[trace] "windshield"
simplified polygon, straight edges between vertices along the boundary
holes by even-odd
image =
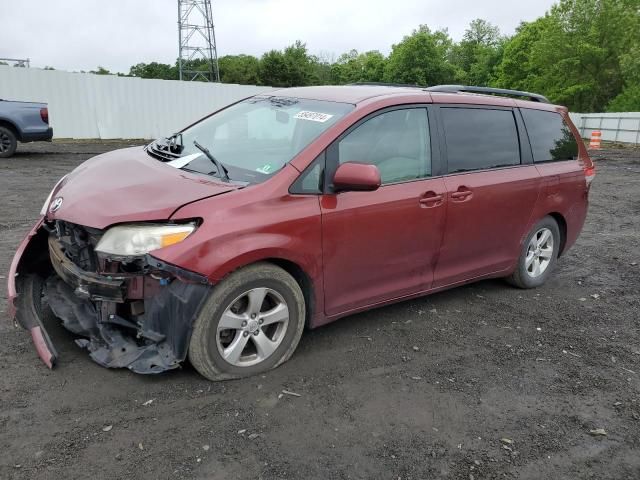
[[[271,96],[252,98],[231,106],[205,119],[182,132],[179,139],[182,146],[181,159],[170,162],[175,166],[188,170],[220,176],[215,163],[221,164],[232,181],[257,183],[265,180],[282,168],[317,137],[354,108],[351,104]],[[211,155],[206,155],[200,147],[204,147]]]

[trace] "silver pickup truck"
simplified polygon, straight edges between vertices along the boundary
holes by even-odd
[[[12,156],[15,152],[18,140],[23,143],[35,141],[50,141],[53,135],[53,131],[49,124],[48,109],[46,103],[25,102],[4,100],[0,99],[0,158],[4,158]]]

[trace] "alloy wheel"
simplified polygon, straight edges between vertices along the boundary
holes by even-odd
[[[525,268],[529,277],[536,278],[543,274],[549,266],[553,257],[554,243],[553,233],[550,229],[545,227],[537,231],[531,238],[529,243],[525,260]]]
[[[254,288],[240,295],[227,306],[218,323],[216,338],[218,351],[224,360],[233,366],[246,367],[258,364],[271,356],[282,342],[286,334],[289,321],[289,308],[282,295],[270,288]]]
[[[0,153],[9,151],[11,147],[12,142],[10,137],[6,133],[0,132]]]

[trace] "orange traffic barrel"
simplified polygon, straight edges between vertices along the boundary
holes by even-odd
[[[591,149],[600,149],[601,147],[601,132],[599,131],[593,131],[591,135],[591,137],[589,147]]]

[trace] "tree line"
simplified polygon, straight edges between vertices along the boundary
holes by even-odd
[[[281,50],[270,50],[259,58],[249,55],[229,55],[218,58],[221,82],[283,87],[364,82],[387,82],[425,86],[450,83],[507,88],[542,93],[555,103],[562,104],[577,112],[620,111],[640,111],[640,0],[560,0],[543,16],[531,22],[523,22],[512,36],[504,36],[496,26],[483,19],[472,20],[459,43],[453,41],[446,30],[433,30],[426,25],[421,25],[395,45],[387,57],[378,51],[359,52],[352,50],[335,58],[328,54],[312,55],[301,40]],[[152,62],[131,66],[129,76],[145,78],[178,79],[178,66]],[[204,61],[194,61],[189,68],[208,70]],[[103,69],[93,73],[110,73]]]

